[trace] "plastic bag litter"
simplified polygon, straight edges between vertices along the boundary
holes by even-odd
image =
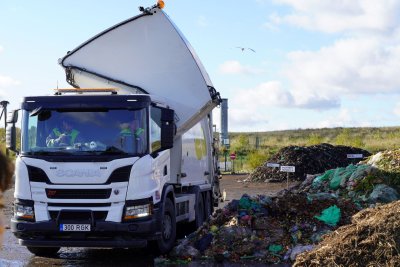
[[[241,199],[239,201],[239,209],[243,211],[244,210],[260,211],[261,205],[257,202],[252,200],[249,196],[245,195],[243,195]],[[245,214],[241,215],[239,216],[244,216]]]
[[[332,177],[335,171],[335,169],[332,169],[325,172],[325,173],[315,178],[312,184],[313,187],[316,188],[320,186],[324,181],[329,181]]]
[[[194,245],[196,246],[194,247],[202,253],[209,247],[214,237],[213,234],[209,233],[209,234],[204,235],[201,239],[197,240]]]
[[[291,257],[289,258],[293,261],[295,260],[297,255],[306,251],[309,251],[313,249],[314,247],[314,245],[297,245],[288,251],[286,256],[285,256],[286,258]]]
[[[321,215],[317,216],[314,216],[314,217],[330,226],[336,226],[340,219],[341,215],[341,210],[335,205],[334,205],[327,208],[322,211]]]
[[[246,209],[244,210],[250,209],[251,205],[251,201],[248,197],[244,196],[239,200],[239,209]]]
[[[270,246],[269,244],[268,251],[269,251],[273,253],[277,254],[283,250],[283,246],[281,245],[275,244],[271,244]]]
[[[354,171],[348,180],[355,181],[359,180],[363,178],[369,173],[372,171],[373,167],[369,165],[358,165],[356,170],[354,170]]]
[[[345,171],[345,168],[336,168],[334,172],[331,179],[330,180],[329,187],[334,190],[337,190],[335,189],[339,188],[341,180],[342,180],[342,175]]]
[[[368,198],[368,202],[373,203],[378,203],[376,202],[383,203],[390,203],[390,202],[398,200],[400,196],[396,190],[384,184],[380,184],[376,186],[375,187],[372,192]]]
[[[352,165],[349,165],[345,168],[339,168],[335,169],[332,179],[330,181],[330,189],[337,190],[340,186],[345,187],[347,181],[351,176],[357,169],[357,166],[350,164]]]

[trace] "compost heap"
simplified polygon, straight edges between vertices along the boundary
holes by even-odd
[[[338,227],[347,225],[352,222],[351,217],[359,211],[369,207],[373,207],[380,203],[388,203],[400,199],[399,191],[400,181],[400,150],[395,150],[377,154],[364,164],[354,165],[330,170],[320,175],[310,175],[298,186],[289,190],[282,190],[275,198],[261,195],[253,197],[244,194],[240,200],[233,200],[225,207],[216,211],[203,226],[183,240],[172,250],[168,258],[158,258],[155,263],[170,263],[177,260],[185,262],[192,260],[241,262],[280,263],[292,264],[298,254],[307,251],[312,251],[327,233],[333,233]],[[362,240],[375,233],[380,234],[371,228],[370,232],[351,232],[362,236]],[[365,224],[370,216],[358,215],[352,221]],[[378,249],[378,243],[365,243],[366,248],[369,244],[371,250]],[[330,234],[330,238],[338,240],[338,235]],[[374,236],[370,238],[376,241]]]
[[[325,236],[323,241],[317,247],[311,251],[300,254],[296,259],[294,266],[400,266],[400,257],[399,253],[400,249],[400,200],[392,203],[374,208],[366,209],[353,216],[352,220],[352,224],[341,227],[335,231]]]
[[[288,175],[284,172],[280,172],[279,168],[269,167],[266,165],[269,163],[276,163],[282,166],[295,166],[295,173],[289,173],[289,179],[294,180],[304,180],[307,174],[316,174],[321,173],[327,170],[339,167],[344,167],[350,164],[355,164],[367,157],[371,155],[368,151],[358,148],[346,146],[335,146],[328,144],[321,144],[307,147],[295,146],[291,146],[285,147],[280,150],[266,162],[261,166],[254,170],[245,181],[258,182],[277,182],[286,181]],[[347,154],[362,154],[364,158],[348,158]]]

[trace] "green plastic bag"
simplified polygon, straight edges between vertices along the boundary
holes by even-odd
[[[270,252],[274,253],[278,253],[282,251],[283,247],[282,245],[272,244],[271,244],[268,249]]]
[[[357,170],[357,166],[352,164],[351,164],[347,166],[345,171],[342,175],[342,179],[340,183],[340,186],[344,188],[345,186],[346,188],[347,183],[349,180],[352,174]]]
[[[340,219],[341,215],[341,210],[335,205],[334,205],[327,208],[322,211],[321,215],[317,216],[313,216],[316,218],[321,221],[322,221],[328,225],[332,226],[336,226]]]
[[[251,205],[252,205],[252,201],[247,197],[242,197],[239,201],[239,208],[242,209],[250,209]]]
[[[325,172],[325,173],[321,175],[316,177],[313,181],[312,185],[314,188],[319,187],[322,183],[323,181],[327,181],[331,179],[335,171],[335,169],[332,169]]]
[[[330,183],[329,185],[330,189],[337,190],[335,189],[339,188],[342,178],[342,174],[346,173],[345,172],[345,168],[336,168],[333,174],[332,180],[331,178]]]
[[[341,186],[345,186],[347,181],[351,176],[357,169],[357,166],[351,164],[344,168],[338,168],[334,170],[333,176],[331,180],[329,185],[330,189],[335,190],[339,188]]]

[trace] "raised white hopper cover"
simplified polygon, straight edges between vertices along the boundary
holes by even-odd
[[[202,64],[190,45],[164,12],[157,7],[144,9],[142,14],[122,22],[98,34],[70,52],[60,60],[60,64],[65,68],[68,82],[73,86],[78,88],[95,87],[120,87],[120,93],[147,93],[161,100],[174,109],[178,119],[177,124],[178,132],[183,132],[192,126],[219,104],[219,95],[215,90]]]

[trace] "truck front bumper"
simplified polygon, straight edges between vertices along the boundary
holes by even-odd
[[[19,245],[39,247],[117,247],[121,248],[136,247],[145,247],[148,241],[159,239],[161,235],[160,228],[160,221],[157,215],[153,214],[151,218],[128,222],[121,223],[105,221],[98,221],[92,224],[90,232],[63,232],[59,230],[59,224],[54,220],[39,222],[30,222],[13,219],[11,221],[11,229],[14,234],[19,240]],[[81,223],[79,222],[67,222],[70,223]]]

